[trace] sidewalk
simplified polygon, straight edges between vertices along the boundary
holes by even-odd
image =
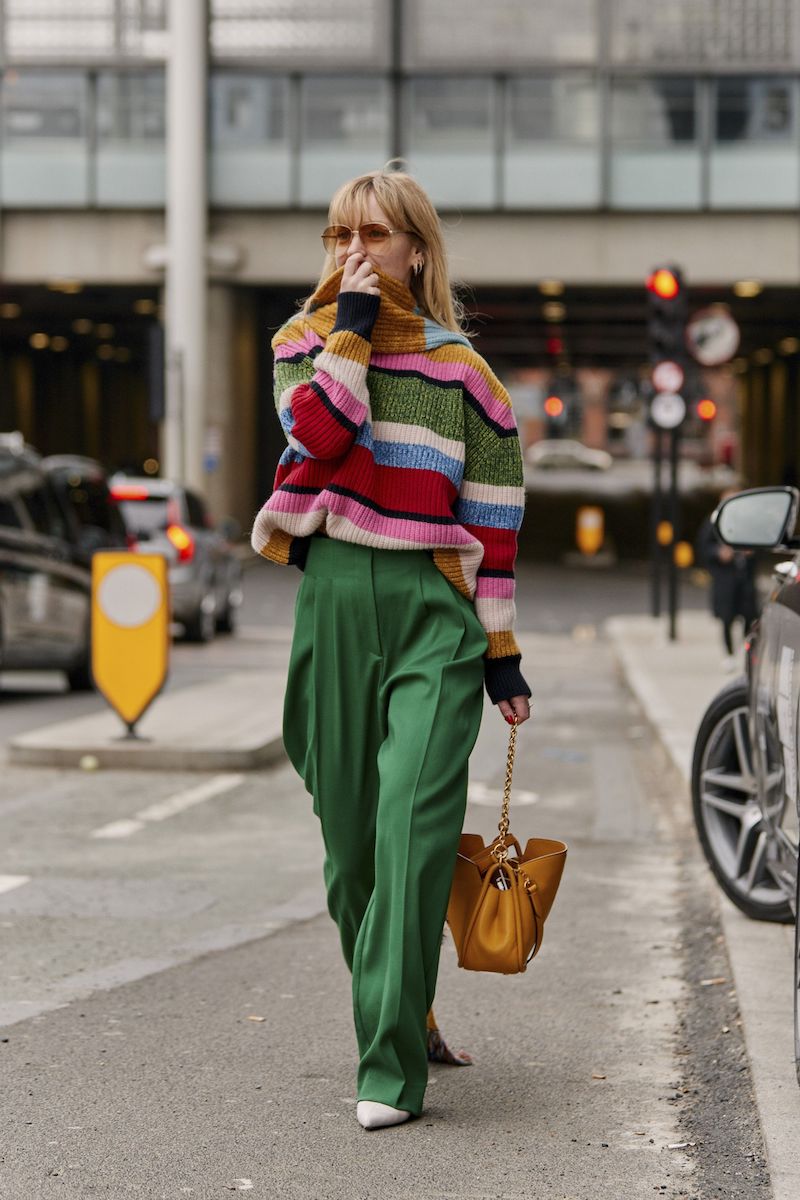
[[[793,927],[752,921],[744,916],[719,890],[720,912],[738,998],[758,1108],[766,1145],[774,1200],[795,1200],[800,1193],[800,1145],[796,1136],[800,1121],[800,1094],[794,1069],[792,971]],[[721,687],[733,677],[721,671],[720,633],[716,622],[704,612],[685,612],[679,616],[678,642],[668,642],[665,622],[646,617],[617,617],[607,622],[606,629],[629,684],[685,780],[686,795],[676,801],[688,804],[694,737],[707,704]]]

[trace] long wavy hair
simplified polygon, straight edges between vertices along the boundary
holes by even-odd
[[[464,308],[454,293],[450,280],[441,222],[434,206],[422,186],[410,175],[402,171],[385,168],[359,176],[343,184],[331,199],[328,215],[328,224],[343,224],[356,229],[366,218],[369,197],[373,195],[394,228],[406,230],[424,251],[424,265],[418,275],[412,274],[409,286],[421,311],[446,329],[467,334]],[[327,252],[318,287],[337,270],[335,255]],[[310,298],[304,302],[303,310],[308,312]]]

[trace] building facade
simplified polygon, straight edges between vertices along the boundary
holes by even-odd
[[[793,417],[777,417],[796,401],[796,302],[800,266],[800,0],[493,0],[292,0],[4,0],[0,7],[0,424],[18,427],[45,449],[84,449],[116,465],[166,462],[169,414],[182,451],[170,451],[170,467],[204,488],[218,514],[232,511],[246,522],[270,481],[278,446],[270,413],[268,336],[313,284],[323,260],[319,239],[329,195],[342,180],[400,156],[427,188],[445,218],[454,275],[474,288],[476,308],[492,317],[481,344],[512,384],[548,390],[548,371],[568,389],[577,373],[607,369],[636,380],[645,358],[642,279],[658,260],[681,264],[698,304],[719,301],[733,305],[744,339],[734,367],[709,382],[747,436],[741,466],[753,482],[784,473],[800,449]],[[170,150],[200,135],[205,149],[201,188],[206,235],[204,345],[183,347],[182,355],[202,355],[202,379],[186,391],[186,364],[171,346],[163,299]],[[202,101],[180,110],[180,129],[169,100],[168,72],[177,70],[176,11],[203,15]],[[613,404],[611,383],[598,403]]]

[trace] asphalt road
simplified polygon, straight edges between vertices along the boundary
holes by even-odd
[[[521,623],[540,623],[525,662],[537,699],[537,718],[520,731],[511,826],[523,840],[532,833],[563,837],[570,847],[566,873],[539,957],[521,978],[492,977],[460,971],[449,940],[444,944],[435,1012],[447,1037],[476,1057],[470,1068],[433,1067],[423,1118],[396,1129],[366,1133],[354,1121],[355,1048],[347,973],[321,891],[321,845],[309,798],[287,764],[245,778],[126,837],[103,838],[98,831],[150,802],[185,796],[203,777],[5,769],[0,784],[0,938],[4,968],[0,989],[2,1075],[0,1196],[9,1200],[46,1197],[216,1197],[235,1191],[299,1200],[490,1200],[642,1200],[646,1197],[747,1200],[771,1195],[714,891],[691,835],[685,791],[623,682],[597,622],[646,588],[646,577],[561,575],[549,585],[539,569],[522,583]],[[490,836],[498,819],[506,729],[489,705],[471,766],[472,789],[466,827]],[[242,637],[176,653],[176,683],[186,683],[259,649]],[[291,624],[291,592],[249,584],[244,624]],[[31,711],[73,700],[5,697],[3,712]]]

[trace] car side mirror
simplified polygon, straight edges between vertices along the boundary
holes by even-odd
[[[712,516],[712,522],[721,541],[735,549],[772,549],[789,544],[796,524],[800,491],[791,487],[770,487],[747,490],[731,497],[720,505]]]

